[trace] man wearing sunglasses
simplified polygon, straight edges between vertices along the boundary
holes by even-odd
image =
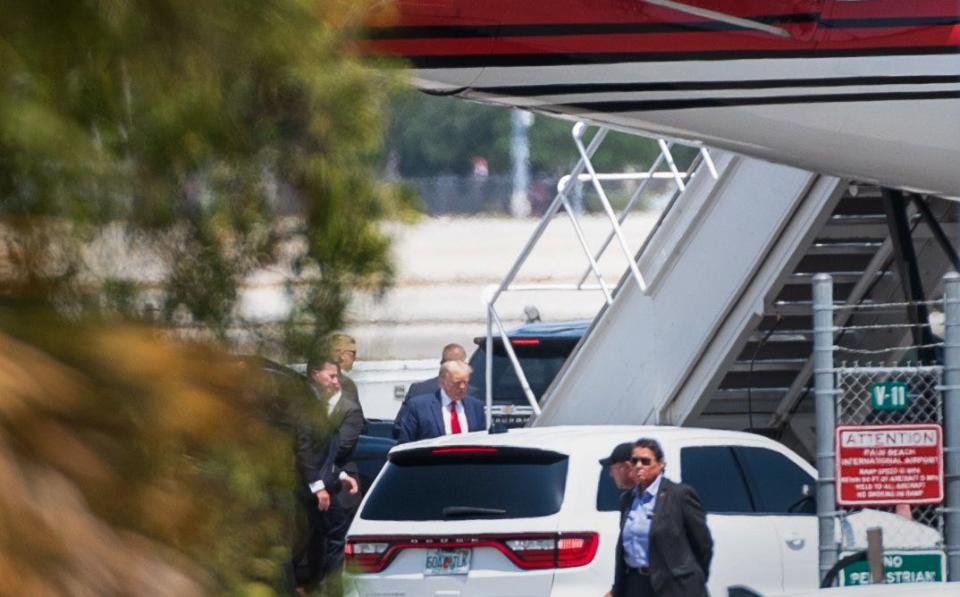
[[[713,551],[713,544],[700,500],[691,487],[670,481],[662,475],[666,464],[661,446],[655,439],[641,438],[634,443],[631,460],[638,486],[621,497],[621,532],[617,545],[615,579],[610,595],[614,597],[707,597],[706,583]]]

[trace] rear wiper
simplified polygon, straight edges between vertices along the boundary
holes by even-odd
[[[498,508],[489,508],[469,506],[448,506],[443,509],[442,513],[445,518],[450,518],[470,516],[498,516],[506,514],[506,510]]]

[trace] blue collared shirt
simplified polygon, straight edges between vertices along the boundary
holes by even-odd
[[[662,474],[641,493],[638,487],[632,490],[633,500],[625,521],[622,536],[623,555],[625,563],[630,567],[637,568],[649,566],[649,545],[650,529],[656,502],[656,498]]]

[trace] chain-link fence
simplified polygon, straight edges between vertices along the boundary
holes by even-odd
[[[941,425],[943,421],[943,403],[941,395],[943,368],[939,366],[911,367],[854,363],[844,363],[835,370],[836,387],[838,391],[836,405],[836,425],[883,425],[928,423]],[[884,528],[884,548],[901,551],[941,549],[943,545],[943,516],[939,505],[913,505],[903,504],[898,506],[870,506],[871,512],[864,514],[862,508],[838,507],[838,512],[844,532],[842,549],[848,552],[867,548],[865,534],[861,532],[850,523],[850,516],[860,513],[856,518],[868,518]],[[907,394],[904,408],[896,410],[878,410],[874,405],[873,389],[879,384],[898,384],[905,388]],[[900,519],[881,516],[878,512],[885,512]]]
[[[834,300],[832,275],[820,274],[814,277],[814,376],[817,429],[817,506],[821,578],[828,577],[842,555],[867,550],[867,529],[880,527],[884,553],[894,554],[883,561],[887,582],[917,582],[941,579],[960,580],[960,275],[950,272],[944,278],[945,299],[937,301],[914,301],[890,303],[839,303]],[[934,330],[926,309],[944,309],[944,327]],[[850,358],[885,359],[882,363],[837,362],[837,354]],[[883,312],[891,315],[883,322],[875,316]],[[914,366],[918,357],[925,364]]]

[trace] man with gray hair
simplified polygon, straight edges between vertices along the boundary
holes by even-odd
[[[450,360],[441,365],[439,377],[439,387],[435,392],[419,394],[410,398],[401,410],[395,422],[398,443],[402,443],[436,437],[443,435],[484,430],[486,421],[484,404],[478,398],[468,395],[469,381],[472,368],[462,360]]]
[[[423,394],[431,394],[435,392],[439,389],[439,376],[417,382],[412,383],[409,387],[403,402],[405,404],[411,397]],[[441,366],[448,361],[462,361],[466,362],[466,351],[462,345],[455,343],[445,345],[442,351],[441,362]]]

